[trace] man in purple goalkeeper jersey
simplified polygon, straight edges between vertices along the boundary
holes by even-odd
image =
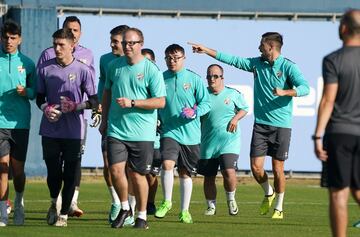
[[[51,198],[51,204],[47,216],[47,221],[49,225],[62,226],[67,226],[67,219],[73,194],[76,186],[76,171],[80,168],[81,160],[81,142],[84,138],[85,134],[85,130],[84,109],[91,109],[97,108],[98,102],[93,79],[87,65],[73,57],[74,39],[72,32],[66,29],[60,29],[53,34],[53,42],[56,58],[48,60],[38,67],[38,73],[39,79],[37,85],[37,104],[44,113],[40,127],[40,134],[42,137],[43,155],[47,168],[47,182]],[[56,202],[62,186],[62,206],[59,215],[56,206]],[[87,95],[88,100],[84,101],[84,95]]]
[[[95,74],[94,61],[93,54],[91,50],[79,45],[81,34],[81,23],[79,19],[75,16],[68,16],[63,23],[63,28],[71,30],[74,36],[74,41],[75,45],[74,49],[72,53],[75,58],[88,66],[91,73],[92,79],[95,80]],[[84,213],[77,205],[79,193],[79,189],[81,177],[81,167],[80,165],[76,173],[76,186],[72,201],[69,216],[75,216],[79,217]],[[39,66],[43,63],[51,59],[55,58],[55,52],[52,46],[43,51],[38,61],[37,66]],[[84,153],[86,138],[86,129],[85,132],[85,136],[82,142],[82,153]],[[85,112],[85,123],[89,117],[90,119],[90,113]],[[61,206],[61,197],[59,195],[58,206]],[[86,96],[84,99],[87,100]],[[87,127],[85,125],[85,130]]]

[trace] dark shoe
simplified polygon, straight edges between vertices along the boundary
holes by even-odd
[[[136,218],[134,228],[143,229],[147,230],[148,228],[149,230],[149,227],[146,221],[140,218]]]
[[[114,221],[112,222],[111,227],[114,228],[122,228],[124,224],[126,218],[132,215],[132,214],[131,210],[125,210],[121,209],[118,215]]]
[[[154,215],[156,211],[156,207],[155,207],[154,203],[147,203],[147,215]]]

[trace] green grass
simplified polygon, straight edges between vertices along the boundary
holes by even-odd
[[[25,193],[26,221],[24,226],[18,227],[12,225],[12,214],[10,215],[9,226],[0,229],[0,236],[14,237],[19,236],[23,237],[34,236],[38,237],[47,236],[55,237],[57,236],[76,237],[91,236],[97,237],[112,236],[139,236],[143,237],[150,236],[162,237],[211,236],[220,236],[224,237],[231,236],[252,237],[271,236],[278,237],[317,236],[315,237],[331,236],[330,232],[327,209],[328,203],[327,191],[318,187],[317,182],[288,180],[284,206],[285,212],[284,220],[274,220],[270,218],[271,214],[264,216],[259,215],[259,205],[262,199],[262,189],[252,181],[240,179],[238,184],[236,196],[240,211],[237,216],[229,216],[225,198],[220,178],[218,184],[217,215],[209,217],[204,216],[205,204],[202,191],[201,177],[195,181],[190,211],[193,217],[194,224],[184,224],[178,222],[179,202],[179,194],[178,181],[175,182],[173,208],[165,219],[155,219],[152,215],[148,217],[150,229],[146,231],[129,228],[117,229],[112,229],[107,222],[107,212],[110,205],[110,198],[104,182],[100,179],[88,179],[81,184],[80,199],[80,207],[86,212],[82,218],[71,218],[68,222],[68,228],[57,228],[46,224],[46,213],[50,203],[48,190],[45,181],[28,181]],[[349,221],[353,222],[359,218],[359,207],[352,201],[349,205]],[[360,229],[349,227],[348,236],[360,236]],[[161,188],[158,192],[157,201],[161,200]],[[9,197],[13,197],[13,189],[11,188]]]

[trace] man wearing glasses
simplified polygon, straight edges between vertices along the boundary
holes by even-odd
[[[238,125],[239,121],[247,114],[248,106],[240,92],[224,85],[223,69],[220,65],[212,64],[207,68],[207,75],[208,89],[211,101],[211,111],[201,118],[201,158],[198,164],[198,173],[204,176],[204,193],[208,207],[204,215],[215,215],[216,211],[216,197],[217,193],[215,181],[219,166],[223,176],[225,192],[226,193],[229,215],[238,215],[238,207],[235,198],[237,178],[236,177],[237,161],[239,156],[241,145],[241,134]]]
[[[166,91],[167,95],[165,108],[159,111],[161,123],[161,135],[160,146],[162,157],[162,164],[161,179],[163,190],[164,199],[154,215],[158,218],[163,218],[172,206],[172,192],[174,180],[173,167],[177,164],[180,182],[181,210],[179,217],[180,221],[184,223],[193,223],[189,208],[192,191],[192,182],[191,175],[195,175],[197,163],[200,157],[200,117],[210,111],[210,101],[208,92],[200,76],[191,71],[184,68],[185,53],[183,47],[176,44],[172,44],[165,49],[165,58],[168,70],[163,73],[166,86]]]
[[[265,196],[260,207],[260,215],[266,215],[269,211],[277,193],[277,200],[272,217],[272,219],[283,219],[283,203],[285,187],[284,163],[288,156],[291,135],[292,113],[292,97],[306,96],[309,92],[309,86],[307,82],[296,64],[281,55],[281,48],[283,44],[283,36],[276,32],[268,32],[263,34],[259,47],[261,53],[261,57],[247,58],[243,58],[222,53],[198,44],[189,43],[192,47],[194,53],[204,53],[220,61],[246,71],[254,73],[254,109],[255,123],[253,129],[250,154],[251,160],[251,167],[254,177],[264,190]],[[274,177],[274,185],[275,189],[269,184],[268,177],[264,169],[264,162],[267,155],[272,157],[272,166]]]
[[[131,209],[128,200],[128,182],[126,174],[126,162],[130,168],[129,177],[133,184],[135,194],[138,213],[138,217],[136,218],[134,228],[148,229],[146,214],[148,191],[148,184],[145,175],[150,172],[152,163],[157,121],[157,109],[165,107],[165,100],[166,92],[163,77],[161,72],[155,64],[149,60],[145,59],[141,52],[144,41],[143,33],[138,29],[134,28],[129,28],[123,34],[123,38],[122,45],[125,56],[116,58],[109,64],[106,79],[102,100],[103,118],[100,128],[100,132],[107,135],[107,145],[108,159],[111,177],[114,187],[121,201],[121,210],[115,220],[112,222],[111,227],[115,228],[119,228],[123,227],[125,219],[132,215]]]

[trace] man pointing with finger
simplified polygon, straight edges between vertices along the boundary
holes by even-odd
[[[309,86],[296,64],[281,55],[281,48],[283,44],[283,36],[276,32],[266,32],[262,37],[259,48],[262,56],[251,58],[244,58],[233,56],[213,50],[198,44],[191,44],[194,53],[204,53],[220,61],[246,71],[254,73],[254,109],[255,123],[254,123],[250,154],[251,160],[251,167],[254,177],[264,190],[265,196],[260,207],[260,214],[264,215],[268,213],[274,199],[277,193],[277,200],[272,217],[274,219],[283,219],[283,203],[285,187],[284,163],[288,156],[291,135],[292,113],[292,97],[306,96],[309,92]],[[272,165],[274,177],[274,188],[269,184],[267,175],[264,169],[264,162],[266,154],[272,157]]]

